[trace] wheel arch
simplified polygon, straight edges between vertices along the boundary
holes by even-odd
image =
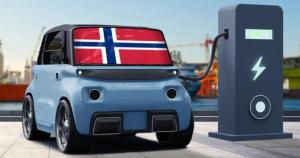
[[[58,111],[60,101],[65,100],[67,102],[73,116],[73,120],[75,124],[76,131],[78,132],[77,125],[74,112],[73,107],[69,98],[65,96],[61,96],[63,97],[60,97],[58,104],[56,108],[55,117],[54,125],[56,126],[56,119]]]
[[[31,92],[26,92],[25,95],[25,97],[29,95],[32,99],[33,101],[33,96]]]
[[[71,103],[69,99],[67,98],[69,97],[62,96],[59,100],[58,104],[56,108],[55,115],[55,119],[58,111],[60,101],[65,100],[68,104],[73,115],[74,117],[74,115]]]
[[[33,112],[35,116],[36,110],[34,102],[33,94],[30,92],[26,92],[24,98],[23,102],[22,103],[22,110],[23,112],[23,107],[24,101],[27,96],[30,96],[31,98],[33,108]]]

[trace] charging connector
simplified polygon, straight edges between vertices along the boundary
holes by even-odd
[[[190,77],[179,75],[177,77],[184,80],[198,81],[201,80],[207,76],[212,66],[215,56],[217,45],[218,40],[222,37],[224,37],[224,39],[228,39],[229,37],[229,31],[230,30],[226,29],[225,28],[224,33],[220,34],[214,38],[212,46],[212,49],[210,59],[207,67],[204,72],[202,76],[198,77]]]

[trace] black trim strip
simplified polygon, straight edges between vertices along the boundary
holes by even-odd
[[[174,71],[176,70],[149,70],[141,69],[139,70],[135,69],[131,70],[127,69],[126,70],[118,69],[109,70],[97,69],[92,70],[82,69],[78,69],[77,72],[78,75],[83,77],[99,79],[106,80],[152,80],[163,79],[167,78],[176,77],[174,74]],[[81,73],[78,72],[81,71]]]

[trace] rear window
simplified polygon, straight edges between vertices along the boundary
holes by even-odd
[[[101,28],[97,27],[92,27],[90,28],[79,28],[75,29],[73,33],[74,49],[74,60],[76,65],[152,65],[150,66],[159,65],[172,65],[172,63],[162,32],[157,30],[140,28],[132,28],[118,27],[120,28],[105,27]]]

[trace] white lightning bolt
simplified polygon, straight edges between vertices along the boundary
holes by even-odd
[[[255,81],[261,74],[266,68],[265,66],[260,66],[261,64],[261,62],[263,58],[262,55],[258,60],[254,66],[251,70],[251,71],[255,71],[256,73],[253,79]]]

